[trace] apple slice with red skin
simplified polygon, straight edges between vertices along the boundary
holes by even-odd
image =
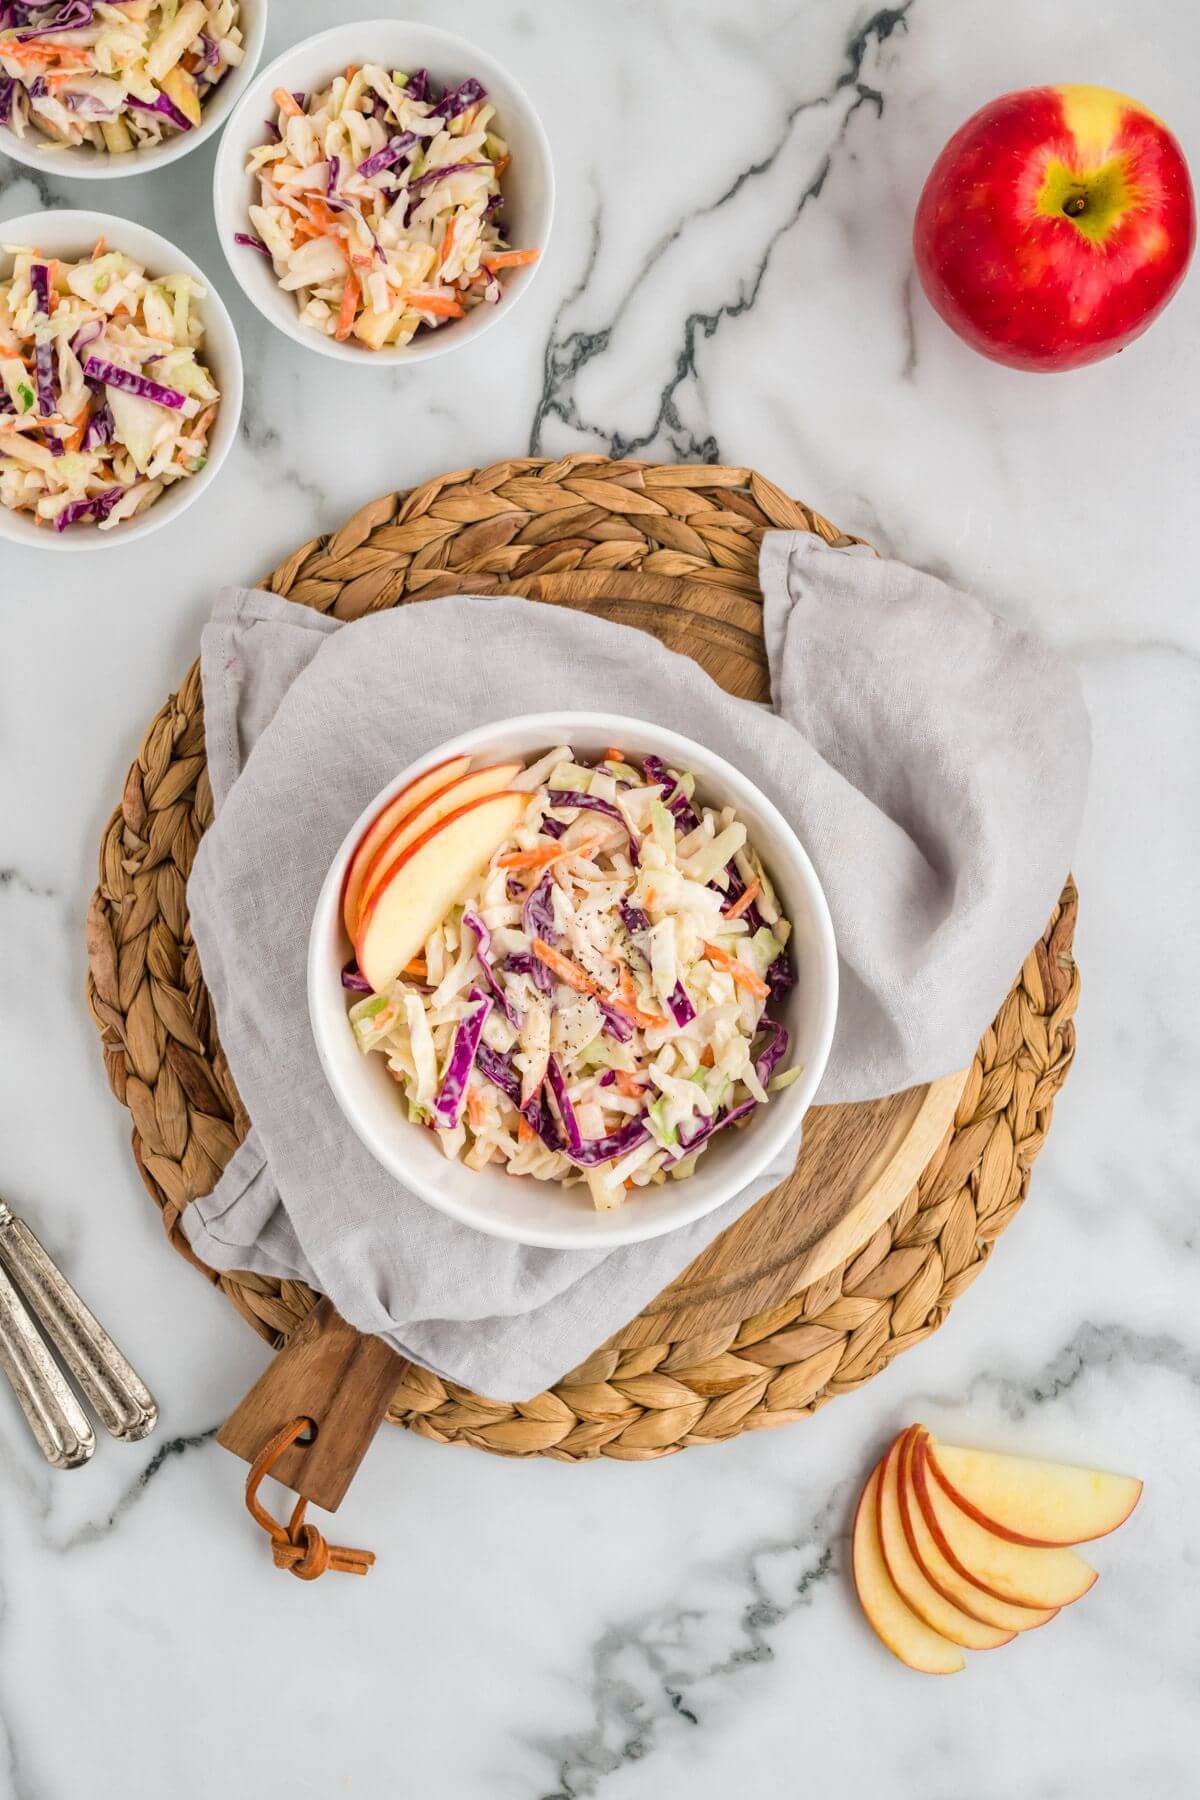
[[[1021,1545],[1043,1547],[1074,1545],[1104,1536],[1124,1522],[1139,1501],[1143,1483],[1133,1477],[997,1453],[989,1453],[943,1444],[931,1436],[926,1439],[925,1456],[928,1470],[956,1506],[988,1531]]]
[[[882,1465],[874,1469],[860,1497],[853,1527],[852,1556],[854,1582],[866,1619],[883,1644],[903,1663],[919,1672],[943,1675],[961,1671],[966,1665],[961,1649],[932,1629],[907,1606],[891,1580],[882,1552],[877,1525],[877,1495]]]
[[[989,1650],[1011,1642],[1017,1633],[1013,1629],[1003,1630],[978,1620],[950,1601],[927,1579],[906,1538],[900,1511],[900,1470],[905,1442],[910,1433],[901,1433],[893,1442],[882,1463],[877,1488],[877,1528],[884,1561],[894,1587],[908,1607],[933,1630],[954,1643],[971,1650]]]
[[[421,948],[430,932],[443,918],[503,842],[519,825],[531,800],[528,793],[506,790],[475,800],[443,818],[406,849],[360,915],[355,947],[359,970],[376,993],[384,990]]]
[[[348,936],[354,937],[363,883],[370,865],[379,849],[402,820],[469,768],[470,756],[456,756],[439,763],[416,778],[389,800],[368,827],[350,859],[343,887],[342,900],[343,919]]]
[[[517,760],[462,773],[404,817],[377,850],[363,878],[358,906],[359,915],[363,913],[406,849],[441,819],[479,798],[506,788],[524,765]]]
[[[899,1473],[899,1495],[901,1522],[911,1551],[930,1584],[949,1601],[970,1616],[999,1630],[1021,1632],[1039,1627],[1055,1617],[1058,1609],[1035,1609],[1013,1604],[986,1593],[958,1571],[944,1553],[924,1517],[913,1490],[911,1462],[917,1427],[906,1433],[902,1444]]]
[[[960,1510],[929,1476],[926,1459],[927,1431],[918,1426],[910,1463],[912,1486],[920,1508],[944,1555],[963,1577],[996,1598],[1032,1607],[1061,1607],[1081,1597],[1097,1580],[1097,1572],[1073,1551],[1065,1548],[1031,1548],[994,1535]]]

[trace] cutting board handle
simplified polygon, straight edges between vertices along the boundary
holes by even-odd
[[[292,1445],[272,1465],[270,1474],[304,1498],[330,1512],[337,1509],[384,1418],[403,1366],[401,1356],[379,1338],[363,1335],[344,1321],[327,1299],[321,1299],[217,1433],[220,1444],[251,1464],[274,1436],[302,1416],[312,1421],[309,1437]]]

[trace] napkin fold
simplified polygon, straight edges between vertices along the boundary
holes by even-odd
[[[496,1397],[523,1398],[552,1383],[625,1322],[792,1165],[794,1143],[761,1178],[708,1218],[647,1243],[609,1250],[545,1251],[481,1235],[433,1210],[384,1173],[350,1130],[325,1083],[308,1026],[305,969],[309,924],[324,875],[350,823],[399,769],[466,727],[546,708],[624,710],[697,738],[740,768],[785,814],[810,853],[829,900],[841,961],[841,1011],[821,1101],[865,1100],[964,1067],[1056,901],[1081,821],[1091,734],[1072,668],[1045,643],[935,578],[857,547],[833,549],[809,534],[772,533],[763,542],[760,569],[773,706],[732,699],[693,663],[635,629],[516,598],[460,596],[405,606],[345,625],[259,590],[224,590],[201,640],[207,744],[216,818],[199,847],[188,891],[191,920],[226,1054],[254,1125],[213,1192],[188,1206],[181,1223],[196,1253],[212,1267],[304,1280],[327,1294],[347,1320],[445,1376]]]

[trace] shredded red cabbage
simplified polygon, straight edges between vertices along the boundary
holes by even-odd
[[[473,933],[477,940],[476,956],[485,982],[509,1024],[519,1030],[523,1015],[508,1001],[502,985],[495,974],[491,958],[491,932],[480,916],[469,908],[463,912],[463,925]]]
[[[772,991],[773,998],[778,999],[787,994],[796,984],[797,976],[787,951],[785,949],[767,969],[765,978]]]
[[[631,1021],[621,1013],[598,998],[597,1003],[603,1015],[603,1031],[618,1041],[624,1043],[630,1041],[633,1035],[634,1027]]]
[[[553,992],[554,981],[550,971],[546,964],[529,952],[511,953],[507,958],[503,966],[508,973],[528,975],[542,993],[548,995]]]
[[[69,504],[55,517],[55,530],[62,531],[73,524],[87,518],[98,522],[106,517],[127,491],[121,487],[114,487],[88,499],[82,499]]]
[[[433,108],[430,116],[439,117],[448,122],[486,97],[486,90],[478,80],[469,76],[457,88],[447,91],[440,102]]]
[[[768,1040],[754,1061],[754,1067],[762,1086],[766,1087],[777,1064],[786,1055],[790,1041],[790,1035],[786,1027],[764,1015],[759,1022],[759,1032],[768,1034]]]
[[[465,1102],[468,1080],[482,1036],[484,1024],[492,1006],[492,1001],[474,986],[468,995],[476,1010],[459,1024],[445,1073],[432,1109],[435,1125],[452,1130],[459,1123]]]
[[[113,442],[115,435],[115,422],[107,401],[104,401],[91,415],[87,424],[81,444],[82,451],[92,451]]]
[[[175,104],[164,94],[159,94],[155,102],[151,103],[144,102],[130,93],[126,98],[126,103],[131,107],[144,112],[160,114],[179,129],[184,131],[191,130],[191,123]]]
[[[0,125],[8,126],[11,122],[14,98],[17,84],[15,78],[0,75]]]
[[[685,1137],[686,1123],[679,1127],[680,1156],[673,1157],[671,1161],[678,1161],[698,1148],[716,1132],[750,1113],[758,1104],[752,1097],[711,1118],[701,1121],[691,1133]]]
[[[146,399],[171,410],[180,410],[186,405],[186,395],[101,358],[89,356],[84,364],[84,373],[108,385]]]
[[[667,1005],[677,1026],[683,1027],[696,1018],[695,1009],[681,981],[677,982],[667,1001]]]
[[[556,1057],[551,1053],[547,1063],[547,1080],[556,1105],[566,1141],[567,1153],[573,1157],[582,1155],[584,1143],[562,1071]]]
[[[618,902],[618,910],[627,930],[631,936],[636,932],[651,929],[651,922],[647,913],[641,908],[621,898]]]
[[[54,413],[57,407],[57,393],[54,352],[51,342],[39,340],[35,344],[35,374],[40,414],[44,416]],[[45,264],[33,263],[30,270],[30,284],[34,294],[37,315],[48,319],[50,315],[50,294],[49,271]],[[52,451],[58,442],[56,437],[50,440]],[[62,454],[60,445],[55,454]]]
[[[332,155],[328,158],[325,191],[327,197],[333,195],[337,185],[340,168],[340,158],[336,155]]]
[[[520,1106],[521,1081],[511,1057],[498,1052],[481,1040],[475,1052],[475,1064],[483,1075],[504,1093],[516,1108]]]
[[[732,859],[726,866],[727,887],[723,889],[714,881],[707,884],[715,891],[723,895],[722,913],[728,912],[745,891],[746,884]],[[746,920],[748,930],[752,933],[761,928],[765,922],[755,902],[751,902],[741,916]]]
[[[234,240],[235,244],[254,249],[268,259],[272,261],[272,254],[263,240],[256,235],[242,232],[234,233]]]
[[[643,772],[651,784],[664,786],[665,791],[664,802],[685,835],[699,826],[699,819],[682,788],[660,758],[652,754],[643,757]]]
[[[625,816],[614,803],[576,790],[551,790],[547,794],[547,805],[557,809],[569,808],[593,811],[612,819],[624,829],[628,837],[630,862],[636,867],[640,865],[637,839]]]
[[[451,175],[469,170],[479,170],[486,167],[485,162],[478,160],[449,164],[425,171],[409,182],[407,191],[412,196],[425,187]]]
[[[568,828],[566,824],[547,816],[542,819],[541,830],[543,834],[555,840],[560,839]]]
[[[615,1132],[597,1139],[583,1139],[579,1151],[568,1151],[572,1161],[582,1167],[591,1167],[616,1159],[637,1147],[649,1139],[651,1134],[640,1118],[634,1118]]]
[[[369,994],[373,992],[369,984],[359,970],[355,960],[351,959],[344,967],[341,972],[341,984],[343,988],[349,991],[362,994]]]
[[[411,98],[422,103],[427,102],[430,96],[431,87],[429,71],[425,68],[420,68],[413,73],[408,82],[406,91]]]
[[[606,1087],[614,1084],[616,1079],[615,1069],[609,1068],[598,1078],[598,1086]]]
[[[79,358],[84,350],[102,334],[104,328],[102,321],[94,320],[85,324],[75,333],[70,342],[70,349]]]
[[[417,134],[411,131],[405,131],[396,136],[357,166],[356,174],[368,179],[382,172],[396,163],[418,142]]]
[[[531,938],[541,937],[553,946],[559,937],[555,924],[551,900],[553,888],[552,876],[547,872],[525,900],[522,910],[522,927]]]
[[[18,41],[27,42],[58,33],[86,28],[93,23],[94,11],[93,0],[66,0],[47,19],[15,34]]]

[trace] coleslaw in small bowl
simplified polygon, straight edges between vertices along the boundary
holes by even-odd
[[[109,179],[160,167],[187,154],[221,127],[253,73],[266,31],[267,0],[0,0],[0,147],[21,163],[77,179]]]
[[[13,219],[0,228],[0,536],[58,549],[95,548],[136,538],[179,513],[211,480],[236,435],[242,388],[241,363],[232,321],[195,264],[167,241],[140,226],[106,215],[65,210]]]
[[[656,725],[617,714],[555,712],[499,721],[442,744],[396,778],[358,817],[330,867],[315,908],[308,955],[309,1011],[320,1064],[345,1117],[371,1153],[406,1189],[475,1230],[543,1247],[610,1247],[649,1239],[703,1217],[736,1195],[765,1191],[793,1165],[801,1124],[827,1062],[837,1005],[837,961],[828,909],[812,866],[791,828],[763,793],[714,750]],[[426,841],[405,823],[410,790],[436,811],[451,805],[448,778],[513,819],[427,935],[412,966],[390,981],[372,956],[363,919],[399,851]],[[368,991],[359,966],[375,967],[379,989]]]
[[[409,20],[379,19],[338,26],[292,46],[254,77],[222,136],[214,174],[214,209],[222,248],[244,292],[272,324],[309,350],[361,367],[424,360],[468,344],[510,310],[538,273],[549,237],[554,201],[553,169],[546,135],[528,98],[504,68],[479,48],[441,29]]]

